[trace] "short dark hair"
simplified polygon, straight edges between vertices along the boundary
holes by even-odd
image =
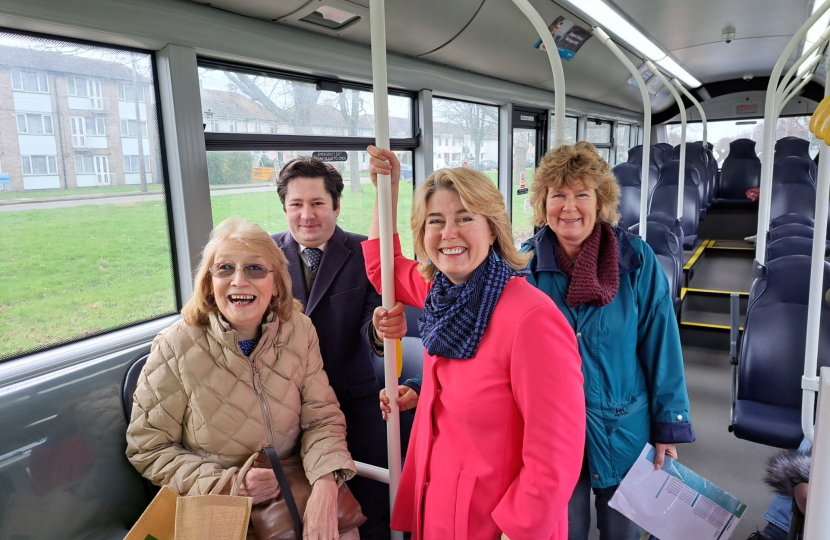
[[[335,210],[339,208],[339,201],[344,188],[344,184],[342,176],[336,168],[316,158],[309,156],[301,156],[290,161],[281,169],[277,183],[277,191],[284,209],[288,185],[296,178],[323,178],[325,190],[332,196],[333,206]]]

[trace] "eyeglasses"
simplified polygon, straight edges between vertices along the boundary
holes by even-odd
[[[244,276],[250,280],[259,280],[264,278],[270,273],[275,271],[271,270],[264,266],[255,264],[248,264],[241,267]],[[214,277],[221,279],[230,279],[235,275],[238,269],[235,265],[228,263],[218,263],[211,266],[209,270]]]

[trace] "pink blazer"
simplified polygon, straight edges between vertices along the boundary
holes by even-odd
[[[551,299],[521,278],[513,278],[504,289],[474,358],[462,360],[425,355],[422,389],[392,519],[393,529],[413,532],[412,540],[495,540],[504,532],[512,540],[567,540],[567,506],[580,473],[585,441],[585,402],[580,358],[573,332]],[[408,305],[422,307],[431,285],[417,272],[417,263],[403,257],[397,235],[395,239],[396,299]],[[379,291],[381,282],[379,240],[363,242],[368,277]]]

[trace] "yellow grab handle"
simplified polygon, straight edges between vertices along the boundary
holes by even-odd
[[[830,115],[830,96],[826,96],[817,107],[810,120],[808,129],[818,137],[823,138],[827,120]]]
[[[397,378],[400,378],[402,373],[402,340],[396,340],[397,365]]]

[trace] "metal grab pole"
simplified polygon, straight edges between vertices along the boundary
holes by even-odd
[[[706,149],[708,140],[707,121],[705,113],[703,108],[699,102],[676,78],[672,78],[672,83],[687,97],[693,102],[701,118],[703,131],[702,136],[702,146]]]
[[[641,179],[640,216],[640,236],[645,241],[647,237],[647,221],[649,185],[650,147],[651,123],[651,111],[650,98],[644,81],[638,69],[611,39],[601,27],[594,27],[593,32],[617,57],[629,70],[637,83],[643,101],[644,113],[644,124]]]
[[[787,97],[799,83],[801,78],[807,74],[803,75],[795,78],[786,85],[782,82],[779,86],[776,95],[776,102],[777,106],[776,115],[781,115],[781,110],[780,103]],[[805,64],[807,72],[812,72],[822,56],[816,56],[807,63]]]
[[[372,61],[376,145],[383,149],[390,149],[388,106],[388,89],[386,55],[385,12],[384,0],[370,0],[371,57]],[[394,398],[398,393],[397,362],[397,348],[395,340],[384,338],[384,349],[385,386],[391,410],[387,422],[387,438],[389,481],[389,498],[390,510],[393,508],[401,476],[400,426],[399,410]],[[378,200],[382,288],[382,304],[388,311],[395,306],[395,287],[394,268],[391,177],[387,175],[378,175],[377,192]],[[402,532],[392,531],[392,539],[403,540]]]
[[[777,106],[779,112],[778,114],[780,115],[784,108],[789,102],[792,98],[799,94],[809,82],[813,80],[814,76],[814,73],[809,73],[796,88],[785,97],[783,99]]]
[[[519,8],[532,24],[538,33],[546,49],[553,75],[555,92],[554,99],[554,139],[551,148],[555,148],[560,144],[565,144],[565,81],[563,67],[558,53],[558,49],[548,27],[542,18],[528,0],[513,0],[514,4]]]
[[[808,60],[812,61],[821,58],[820,54],[813,58],[810,57],[823,46],[830,37],[830,27],[827,27],[813,45],[801,54],[799,58],[786,73],[779,83],[776,92],[776,97],[779,98],[784,95],[783,89],[794,75],[796,81],[798,78],[796,75],[799,68]]]
[[[826,511],[827,500],[830,495],[830,367],[821,367],[820,388],[818,403],[818,418],[819,424],[813,443],[813,455],[810,474],[804,530],[804,539],[809,540],[827,539],[830,535],[830,512]]]
[[[785,65],[790,56],[809,30],[830,7],[830,2],[824,2],[807,20],[792,37],[781,54],[770,76],[765,102],[764,115],[764,131],[760,185],[760,193],[758,223],[756,237],[756,261],[762,268],[765,263],[766,255],[767,233],[768,229],[771,203],[771,187],[777,113],[776,108],[777,83]]]
[[[677,221],[681,222],[683,214],[683,200],[685,188],[686,137],[687,121],[687,117],[686,110],[681,97],[674,87],[650,60],[646,60],[646,65],[669,90],[676,101],[680,111],[681,121],[681,133],[680,152],[677,209]]]

